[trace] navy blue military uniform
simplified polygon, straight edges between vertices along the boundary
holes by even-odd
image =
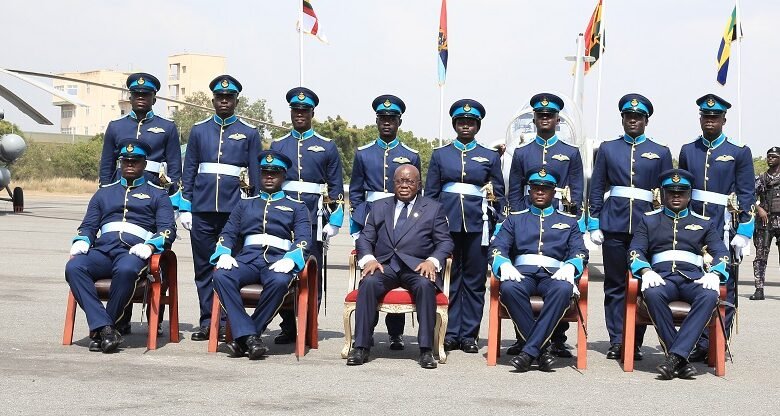
[[[479,327],[483,315],[488,245],[493,223],[503,221],[505,204],[504,187],[500,158],[496,151],[481,145],[475,139],[468,143],[463,143],[458,140],[444,146],[434,149],[428,169],[425,187],[425,195],[442,203],[448,219],[450,232],[455,243],[450,289],[448,326],[446,338],[449,343],[472,344],[479,334]],[[485,108],[475,100],[465,99],[454,102],[450,109],[453,125],[458,118],[475,118],[480,124],[485,115]],[[492,187],[492,197],[487,191]]]
[[[215,114],[193,126],[190,133],[184,164],[180,210],[192,213],[191,239],[195,277],[200,305],[199,323],[201,328],[207,328],[210,322],[212,298],[212,266],[209,259],[232,210],[239,204],[243,187],[258,184],[260,179],[257,160],[262,144],[256,128],[233,115],[224,119]],[[239,94],[242,88],[236,79],[228,75],[221,75],[213,80],[209,87],[216,94]],[[245,193],[253,195],[254,191],[247,187]],[[249,183],[242,184],[242,176],[246,177]]]
[[[552,205],[542,208],[532,205],[528,208],[510,213],[491,244],[493,274],[500,280],[500,301],[507,309],[520,335],[526,341],[522,351],[532,358],[538,358],[542,353],[556,326],[571,304],[575,281],[580,277],[585,269],[588,256],[579,227],[577,219],[574,215],[559,211]],[[530,184],[554,188],[557,184],[556,172],[537,166],[524,174]],[[552,279],[553,275],[566,264],[574,266],[573,281]],[[523,277],[521,280],[511,280],[502,275],[501,266],[507,263],[512,264]],[[539,317],[535,320],[529,297],[540,294],[545,301]]]
[[[394,186],[393,177],[396,169],[405,164],[412,164],[421,172],[421,163],[418,151],[407,146],[396,137],[391,142],[386,142],[381,138],[358,148],[355,154],[349,190],[350,214],[350,234],[357,239],[363,227],[373,202],[380,199],[394,196]],[[372,103],[372,108],[378,116],[388,115],[401,117],[406,108],[405,103],[398,97],[391,95],[383,95],[376,98]],[[386,323],[390,337],[397,336],[403,333],[405,319],[403,314],[387,314]]]
[[[736,233],[751,240],[754,230],[755,179],[751,149],[722,134],[712,141],[701,136],[693,142],[683,145],[679,157],[679,167],[692,173],[694,177],[692,197],[690,208],[693,212],[709,217],[719,229],[722,238],[727,244]],[[697,99],[701,115],[722,114],[732,105],[712,93]],[[732,193],[736,195],[738,210],[738,225],[735,230],[731,222],[731,215],[728,211],[728,199]],[[727,283],[727,301],[733,305],[735,299],[735,279],[730,279]],[[729,335],[735,312],[734,308],[726,307],[726,328]],[[700,350],[707,350],[708,346],[707,334],[703,334],[702,340],[699,344]]]
[[[438,201],[417,195],[412,201],[405,203],[395,198],[387,198],[377,201],[373,204],[360,238],[356,241],[359,263],[363,266],[373,259],[382,265],[383,271],[378,270],[360,280],[355,317],[355,348],[370,349],[377,304],[386,293],[395,288],[402,287],[410,291],[415,302],[419,325],[418,342],[421,349],[431,350],[436,316],[436,296],[443,284],[441,274],[437,272],[435,283],[414,270],[424,261],[429,260],[440,270],[453,248],[445,214],[446,210]]]
[[[623,344],[623,326],[626,285],[626,276],[628,269],[627,254],[633,233],[645,213],[654,210],[655,192],[658,188],[658,174],[672,168],[671,152],[667,147],[642,134],[635,138],[625,134],[615,139],[603,142],[598,150],[591,180],[589,201],[588,230],[592,232],[599,230],[603,233],[604,283],[604,301],[605,315],[610,344],[614,345]],[[618,108],[621,113],[638,113],[649,118],[653,113],[653,106],[649,99],[639,94],[627,94],[618,101]],[[637,332],[637,346],[641,346],[646,327],[642,326]]]
[[[174,241],[176,232],[173,208],[166,191],[142,176],[134,180],[121,179],[113,183],[101,186],[91,199],[84,218],[73,241],[84,241],[88,246],[86,253],[73,256],[66,265],[65,276],[78,303],[85,311],[90,331],[97,331],[104,327],[112,327],[122,318],[123,312],[130,301],[138,283],[146,277],[148,260],[131,253],[130,249],[139,244],[153,246],[153,253],[160,253]],[[121,149],[120,157],[143,158],[152,151],[146,143],[131,139],[120,142]],[[106,307],[100,302],[94,282],[106,278],[112,278],[110,294]]]
[[[252,335],[261,336],[279,309],[293,282],[293,275],[304,268],[307,252],[311,242],[311,227],[308,210],[303,202],[291,198],[280,190],[272,194],[260,191],[259,195],[240,200],[222,231],[210,262],[215,265],[222,254],[234,255],[238,266],[228,269],[217,269],[213,275],[214,287],[218,294],[230,322],[233,338],[238,339]],[[273,151],[264,151],[259,156],[262,170],[286,170],[292,162],[285,156]],[[250,284],[261,284],[263,288],[254,313],[250,316],[246,313],[240,293],[240,288]],[[272,270],[270,266],[284,258],[291,259],[295,265],[291,271],[286,273]]]
[[[149,144],[151,151],[147,158],[146,175],[147,179],[158,185],[170,184],[169,192],[172,196],[173,206],[178,206],[178,191],[182,168],[179,134],[174,122],[156,114],[151,110],[145,114],[137,114],[131,110],[128,114],[109,123],[106,129],[100,163],[99,180],[101,184],[109,184],[119,179],[122,175],[117,169],[117,162],[119,154],[119,142],[130,137]],[[156,94],[160,87],[160,82],[154,76],[144,73],[134,73],[127,78],[126,86],[132,92],[147,92]]]
[[[646,213],[637,224],[627,257],[633,276],[638,278],[648,270],[652,270],[663,278],[664,284],[644,288],[642,294],[664,350],[668,356],[676,355],[684,365],[697,340],[709,321],[718,301],[718,291],[705,288],[699,280],[708,272],[717,274],[723,284],[728,278],[729,252],[722,240],[722,228],[719,223],[696,213],[687,207],[676,213],[667,207],[658,210]],[[680,169],[670,169],[659,175],[663,189],[690,190],[695,180],[691,173]],[[691,309],[678,332],[675,328],[669,302],[681,300],[690,304]],[[702,256],[704,248],[712,258],[711,265],[706,265]]]
[[[302,200],[309,210],[312,227],[312,243],[309,249],[310,254],[314,255],[322,273],[323,257],[323,227],[327,224],[337,229],[341,227],[344,217],[343,205],[344,197],[342,163],[336,145],[329,139],[321,136],[312,129],[304,132],[293,130],[286,136],[275,139],[271,145],[271,149],[280,152],[292,160],[292,166],[286,171],[286,180],[282,189],[294,199]],[[308,88],[298,87],[288,91],[286,98],[291,108],[314,109],[319,102],[317,95]],[[290,311],[282,311],[282,331],[292,337],[296,334],[294,317]],[[322,276],[320,276],[318,286],[318,302],[322,299]]]
[[[582,211],[584,182],[582,158],[577,147],[563,142],[555,135],[546,140],[538,136],[532,141],[517,148],[513,154],[509,177],[508,201],[511,209],[517,211],[527,208],[530,204],[526,198],[528,191],[527,179],[523,176],[530,168],[539,165],[558,172],[560,176],[558,183],[559,189],[569,186],[571,201],[573,208],[573,214],[579,215]],[[532,96],[530,103],[534,112],[553,113],[557,114],[564,106],[563,100],[553,94],[543,93]],[[562,196],[559,191],[556,195],[556,201],[560,200]]]

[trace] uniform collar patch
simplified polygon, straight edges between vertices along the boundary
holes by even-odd
[[[128,184],[128,180],[126,178],[122,177],[120,180],[120,182],[123,186],[128,187],[136,187],[141,185],[145,183],[146,181],[145,176],[140,176],[142,177],[137,178],[130,184]]]
[[[214,122],[220,125],[225,126],[235,123],[238,119],[236,115],[235,114],[223,120],[222,118],[215,114],[213,117]]]
[[[686,208],[682,210],[678,213],[676,213],[664,206],[663,213],[669,217],[674,219],[678,219],[687,217],[689,213],[689,209],[687,208]]]
[[[285,197],[285,192],[281,190],[272,194],[260,191],[260,195],[261,199],[266,200],[272,201],[276,201],[281,199]]]
[[[292,137],[293,137],[299,140],[305,140],[313,136],[314,134],[314,129],[310,129],[306,131],[302,133],[301,133],[295,130],[292,130],[291,133]]]
[[[454,147],[462,152],[467,151],[469,151],[475,148],[477,144],[477,140],[472,140],[472,141],[466,144],[464,144],[458,140],[457,139],[453,141],[453,145]]]
[[[535,139],[535,142],[540,145],[545,147],[549,147],[557,143],[558,139],[557,135],[553,135],[552,137],[547,140],[544,139],[537,135]]]
[[[535,206],[531,205],[530,208],[530,212],[534,214],[535,215],[542,217],[546,217],[553,214],[555,210],[552,205],[549,206],[543,209],[541,209]]]
[[[380,138],[376,138],[376,143],[380,148],[388,150],[391,149],[395,148],[400,142],[396,136],[391,142],[387,143],[383,140]]]
[[[632,137],[627,134],[624,134],[623,137],[624,141],[628,143],[629,144],[639,144],[643,143],[646,139],[646,135],[642,134],[635,138]]]

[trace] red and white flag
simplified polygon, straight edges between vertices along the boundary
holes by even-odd
[[[313,35],[323,42],[328,43],[326,36],[319,31],[319,22],[314,10],[309,0],[302,0],[302,24],[303,32]],[[301,26],[299,21],[299,30]]]

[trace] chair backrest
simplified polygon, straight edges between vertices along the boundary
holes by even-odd
[[[350,254],[349,262],[348,277],[350,280],[347,291],[348,293],[357,289],[359,285],[361,269],[357,266],[357,250],[353,249]],[[443,287],[445,296],[449,298],[452,263],[452,256],[449,256],[446,261],[443,270]]]

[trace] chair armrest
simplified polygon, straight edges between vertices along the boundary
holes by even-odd
[[[358,285],[360,270],[357,265],[357,250],[353,249],[350,254],[348,261],[349,267],[348,276],[349,282],[347,288],[348,293],[356,289]]]
[[[727,298],[727,288],[725,283],[719,286],[719,298],[721,301],[725,301]]]
[[[166,250],[161,253],[153,254],[149,259],[149,273],[153,276],[153,281],[158,282],[162,282],[161,273],[161,262],[164,262],[163,255],[170,250]]]
[[[445,296],[449,299],[450,283],[451,278],[452,260],[452,256],[448,256],[445,262],[445,266],[443,272],[443,287]]]
[[[588,272],[587,264],[577,284],[578,285],[578,289],[580,293],[580,299],[587,300],[588,296],[589,270]]]
[[[309,287],[316,287],[316,281],[312,284],[312,280],[317,277],[315,272],[317,264],[316,258],[311,254],[307,259],[302,270],[297,273],[298,284],[299,288],[304,286]]]
[[[636,304],[639,293],[639,280],[633,277],[633,274],[629,271],[627,274],[627,283],[626,298],[626,302],[630,302],[633,304]]]

